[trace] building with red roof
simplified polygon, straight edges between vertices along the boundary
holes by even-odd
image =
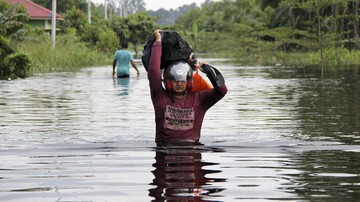
[[[9,0],[7,1],[11,4],[17,4],[21,5],[25,7],[29,15],[30,19],[28,23],[32,26],[35,27],[42,28],[47,31],[51,31],[51,21],[52,11],[33,2],[29,0]],[[59,20],[63,20],[63,16],[59,15],[61,14],[56,14],[56,19]]]

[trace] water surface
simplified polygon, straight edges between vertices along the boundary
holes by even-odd
[[[360,138],[360,75],[356,67],[338,71],[328,71],[321,76],[320,71],[302,68],[268,67],[251,67],[243,66],[224,60],[215,59],[207,61],[219,68],[224,75],[229,90],[227,96],[208,111],[204,121],[201,139],[203,146],[156,148],[154,141],[154,115],[145,71],[137,60],[142,75],[137,79],[133,70],[131,79],[112,79],[110,66],[86,68],[78,72],[70,72],[41,74],[25,79],[0,82],[0,201],[177,201],[238,201],[242,200],[267,201],[356,201],[360,196],[359,144]]]

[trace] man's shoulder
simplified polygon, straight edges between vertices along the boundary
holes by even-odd
[[[127,50],[121,49],[122,50],[117,50],[115,53],[115,55],[122,55],[123,56],[127,55],[132,56],[132,53],[131,52]]]
[[[132,54],[129,50],[125,49],[120,49],[122,50],[118,50],[119,54],[123,54],[126,55],[124,54],[128,55],[132,55]]]
[[[115,51],[115,54],[121,54],[122,52],[122,50],[119,50]]]

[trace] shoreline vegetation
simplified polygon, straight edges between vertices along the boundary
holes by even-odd
[[[83,68],[110,65],[112,61],[112,54],[107,54],[100,52],[93,48],[86,46],[86,44],[66,36],[58,36],[56,43],[56,49],[52,49],[50,40],[44,40],[40,43],[39,41],[28,41],[17,46],[18,50],[27,54],[31,59],[31,64],[27,75],[30,76],[39,73],[61,72],[68,71],[78,71]],[[255,66],[259,65],[264,66],[288,66],[307,67],[320,68],[320,53],[316,52],[296,53],[284,53],[280,52],[265,53],[256,55],[252,55],[244,57],[238,57],[237,54],[226,50],[220,50],[215,53],[210,51],[205,54],[200,54],[204,57],[225,58],[238,62],[243,65],[250,65]],[[343,69],[340,67],[360,66],[360,51],[349,51],[345,49],[333,49],[324,51],[325,61],[324,65],[326,70],[331,71],[329,70]],[[281,55],[277,57],[276,55]]]
[[[42,73],[58,71],[72,71],[87,67],[93,67],[107,65],[111,65],[112,59],[112,53],[102,53],[93,48],[88,47],[85,43],[81,42],[70,36],[63,36],[65,35],[57,37],[56,49],[52,49],[50,40],[34,41],[29,41],[22,43],[17,47],[19,51],[27,53],[32,59],[32,64],[30,70],[30,74],[35,73]],[[238,52],[233,52],[230,50],[225,49],[223,50],[218,50],[215,52],[200,53],[203,57],[226,58],[241,63],[239,64],[257,66],[257,65],[266,66],[295,66],[300,67],[305,66],[320,67],[320,52],[290,53],[284,53],[280,51],[276,52],[268,52],[260,53],[256,55],[238,56]],[[325,64],[324,62],[325,67],[348,66],[360,66],[360,51],[349,51],[345,49],[330,49],[324,51]]]
[[[245,65],[258,66],[295,66],[299,67],[304,66],[320,67],[321,61],[319,52],[290,53],[286,53],[279,51],[269,52],[267,53],[264,49],[264,53],[260,53],[255,55],[250,55],[238,57],[237,54],[230,51],[224,50],[222,51],[220,50],[216,52],[209,52],[206,54],[201,54],[208,57],[221,58],[225,58],[233,60]],[[325,59],[324,64],[325,67],[343,66],[360,66],[360,51],[349,51],[345,49],[330,49],[325,51],[324,56]]]
[[[53,49],[50,39],[46,38],[40,41],[36,40],[27,41],[20,44],[17,47],[19,51],[27,53],[30,58],[32,58],[32,63],[29,71],[30,75],[38,73],[58,72],[69,71],[76,71],[82,68],[86,67],[90,67],[103,65],[112,63],[112,55],[100,52],[96,49],[88,46],[84,43],[80,41],[76,40],[76,38],[72,36],[61,35],[56,38],[56,47],[57,48]]]

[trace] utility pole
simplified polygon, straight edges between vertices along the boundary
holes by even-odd
[[[52,47],[54,50],[55,46],[56,30],[56,7],[57,3],[56,0],[52,0],[52,10],[51,31]]]
[[[105,20],[107,20],[107,0],[104,0],[104,7],[105,11],[104,9],[105,15]]]
[[[88,23],[91,24],[91,2],[92,1],[88,0]]]

